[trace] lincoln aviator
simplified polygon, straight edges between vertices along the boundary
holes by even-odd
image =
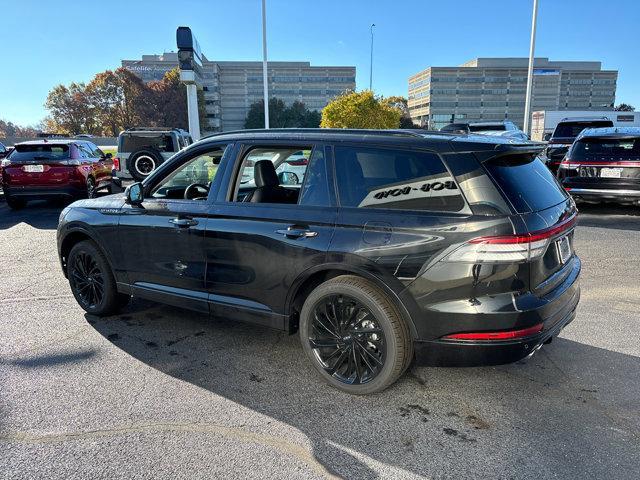
[[[77,302],[89,315],[115,315],[133,296],[299,335],[303,351],[321,378],[336,388],[356,395],[378,392],[395,382],[412,363],[441,366],[493,365],[517,361],[533,354],[573,320],[579,299],[580,262],[572,245],[577,211],[573,200],[539,159],[540,145],[502,137],[419,131],[272,129],[215,134],[191,145],[160,166],[142,182],[132,184],[123,193],[75,202],[61,213],[57,236],[61,264]]]

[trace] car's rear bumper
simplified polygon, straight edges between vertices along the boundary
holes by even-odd
[[[610,201],[635,203],[640,201],[640,188],[636,189],[624,188],[617,189],[609,188],[595,188],[573,187],[568,186],[564,188],[575,198],[580,199],[598,201]]]
[[[543,331],[536,335],[514,341],[499,341],[483,342],[439,340],[414,342],[416,361],[417,365],[460,367],[498,365],[516,362],[533,354],[546,342],[557,334],[575,318],[577,304],[579,297],[579,290],[572,310],[559,320],[547,328],[546,323]]]
[[[81,196],[87,191],[81,187],[77,187],[69,185],[59,186],[13,186],[3,185],[3,190],[6,195],[27,200],[32,200],[55,197],[68,197],[73,198]]]
[[[558,334],[575,316],[580,297],[579,275],[581,270],[581,263],[578,257],[574,257],[570,264],[567,264],[567,273],[562,273],[563,279],[554,289],[541,296],[529,292],[522,302],[514,301],[512,310],[506,305],[493,313],[510,321],[511,326],[503,331],[523,329],[542,323],[542,330],[536,334],[516,339],[483,341],[471,340],[452,340],[441,337],[428,340],[419,340],[415,342],[416,363],[420,365],[441,366],[470,366],[493,365],[516,362],[534,353],[542,344]],[[487,319],[479,318],[477,332],[481,332],[486,329]],[[467,321],[465,330],[474,331]],[[453,333],[458,329],[451,327]]]

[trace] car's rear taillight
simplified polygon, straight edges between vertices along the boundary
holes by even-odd
[[[530,327],[523,329],[504,331],[482,332],[469,332],[447,335],[441,338],[447,340],[458,340],[481,341],[492,341],[509,340],[529,337],[540,333],[543,329],[543,322]]]
[[[60,165],[65,166],[80,166],[81,164],[80,160],[76,159],[69,159],[67,160],[62,160],[58,162]]]
[[[115,157],[112,159],[113,163],[113,169],[119,171],[120,171],[120,159],[117,157]]]
[[[447,256],[444,261],[451,262],[474,263],[512,263],[527,262],[543,256],[553,237],[558,236],[573,228],[576,222],[575,215],[554,226],[546,229],[518,235],[491,236],[475,238],[462,245]]]

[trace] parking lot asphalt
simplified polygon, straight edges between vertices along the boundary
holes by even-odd
[[[574,245],[583,262],[582,298],[575,321],[527,362],[489,368],[411,368],[397,384],[377,396],[352,397],[325,386],[307,363],[296,336],[162,306],[136,300],[120,315],[101,319],[85,314],[73,299],[56,257],[55,230],[60,208],[38,203],[14,213],[0,200],[0,478],[322,478],[331,476],[354,478],[639,478],[640,466],[640,208],[582,206]]]

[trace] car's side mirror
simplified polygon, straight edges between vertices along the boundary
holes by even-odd
[[[284,171],[279,173],[278,176],[279,181],[281,185],[296,185],[300,183],[299,178],[297,174],[293,172]]]
[[[125,191],[127,203],[133,205],[140,205],[144,199],[144,195],[142,183],[138,182],[131,185]]]
[[[107,159],[111,159],[113,155],[111,154],[113,153],[106,153],[105,155],[104,153],[104,158]]]

